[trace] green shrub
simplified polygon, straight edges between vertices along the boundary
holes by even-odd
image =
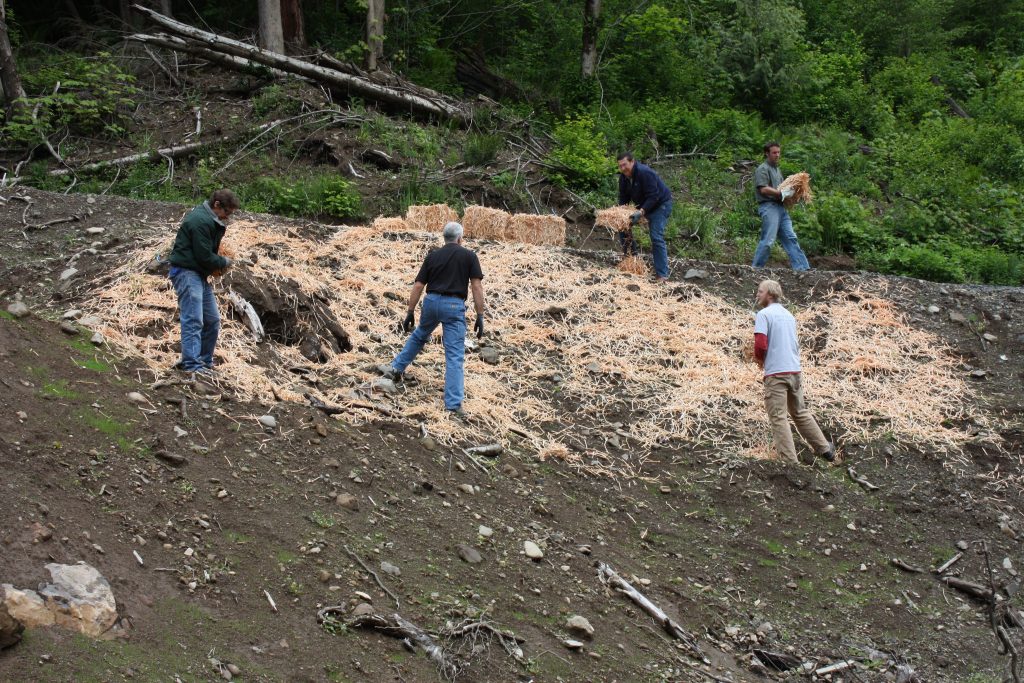
[[[111,136],[124,135],[127,114],[134,106],[133,98],[138,92],[133,77],[120,69],[109,53],[99,52],[93,57],[70,55],[48,56],[40,63],[22,71],[24,88],[27,94],[25,105],[2,129],[4,136],[17,143],[34,145],[60,131],[78,135],[101,134]]]
[[[244,207],[254,211],[264,209],[268,212],[288,216],[316,217],[325,216],[341,219],[359,217],[361,212],[361,198],[349,182],[335,175],[320,175],[291,181],[267,177],[259,178],[237,189]]]
[[[298,114],[302,106],[302,101],[288,92],[280,84],[272,84],[261,89],[252,101],[254,116],[263,117],[271,113],[285,115],[291,115]]]
[[[941,109],[946,95],[943,89],[931,81],[932,70],[927,62],[917,54],[907,58],[891,58],[885,61],[885,65],[871,80],[872,89],[888,104],[898,119],[913,122],[920,121],[926,114]]]
[[[502,136],[494,134],[482,134],[474,133],[467,137],[463,151],[463,160],[470,165],[483,165],[493,161],[504,147],[505,140]]]
[[[720,218],[714,211],[707,207],[690,203],[678,203],[674,205],[666,233],[666,237],[677,253],[684,256],[691,256],[712,259],[721,252],[718,237]]]
[[[549,172],[552,180],[559,184],[593,188],[608,181],[615,173],[616,167],[613,157],[609,155],[608,146],[605,136],[596,130],[593,118],[587,115],[570,117],[555,127],[553,134],[556,144],[548,160],[558,169]]]
[[[872,251],[864,255],[861,260],[871,268],[882,272],[913,277],[938,282],[963,283],[966,279],[966,275],[961,265],[953,261],[946,255],[926,245],[909,245],[903,244],[886,251]]]

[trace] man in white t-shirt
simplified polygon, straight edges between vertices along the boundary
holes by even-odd
[[[827,440],[804,402],[801,375],[801,369],[795,319],[785,307],[778,303],[782,296],[781,284],[773,280],[766,280],[760,283],[756,295],[757,304],[760,309],[756,315],[754,356],[764,371],[765,405],[772,428],[775,447],[785,461],[794,464],[799,463],[788,418],[792,417],[800,434],[816,454],[830,462],[835,459],[834,445]]]

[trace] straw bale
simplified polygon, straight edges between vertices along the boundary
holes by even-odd
[[[445,204],[436,204],[432,205],[413,205],[408,207],[405,219],[409,229],[415,231],[440,233],[448,222],[458,221],[459,217],[455,210]]]
[[[466,208],[462,218],[466,238],[477,239],[508,240],[508,226],[512,215],[507,212],[497,209],[475,205],[471,205]]]
[[[810,183],[810,175],[805,172],[798,172],[787,177],[779,186],[778,190],[793,190],[794,194],[787,198],[784,202],[785,208],[790,208],[799,202],[810,203],[813,199],[813,194]]]
[[[604,209],[598,210],[595,215],[595,225],[605,227],[618,232],[624,233],[629,231],[632,227],[630,217],[637,209],[631,205],[620,205]]]
[[[649,272],[646,262],[640,257],[631,255],[623,258],[618,265],[618,270],[628,274],[643,276]]]
[[[372,226],[374,231],[382,233],[406,232],[410,229],[406,219],[399,217],[384,217],[382,216],[375,219]]]
[[[565,246],[566,224],[562,217],[554,215],[522,214],[513,214],[509,221],[506,240],[528,244],[544,246]]]

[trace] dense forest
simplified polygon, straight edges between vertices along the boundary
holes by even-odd
[[[782,172],[808,171],[813,179],[816,201],[792,214],[804,248],[813,256],[844,255],[856,267],[941,281],[1022,284],[1024,275],[1024,3],[1018,0],[648,0],[634,1],[434,0],[280,0],[289,52],[301,55],[321,51],[335,58],[402,75],[415,84],[467,99],[484,94],[501,105],[476,118],[470,134],[458,143],[465,161],[485,163],[505,150],[508,120],[523,121],[547,134],[546,177],[595,207],[614,203],[616,151],[628,150],[656,166],[676,193],[676,207],[668,230],[673,250],[683,255],[748,262],[758,237],[749,173],[769,138],[782,142]],[[145,24],[123,1],[67,0],[51,3],[7,2],[6,27],[26,97],[8,97],[2,146],[9,152],[63,140],[63,150],[73,150],[75,138],[112,140],[140,133],[129,116],[142,88],[122,39]],[[254,40],[260,33],[262,0],[165,1],[149,5],[219,34]],[[265,178],[249,191],[249,206],[283,210],[304,206],[280,199],[292,186]],[[438,122],[415,133],[410,151],[453,143],[451,125]],[[273,86],[254,95],[268,109],[289,99]],[[354,206],[328,187],[327,195],[343,214]],[[106,177],[80,183],[75,192],[114,184]],[[45,170],[25,173],[45,187]],[[31,166],[53,163],[37,153]]]

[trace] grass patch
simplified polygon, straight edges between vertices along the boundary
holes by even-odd
[[[81,395],[69,388],[66,380],[55,380],[45,382],[42,387],[41,392],[44,396],[49,396],[69,400],[76,400],[81,398]]]
[[[784,553],[786,548],[782,543],[769,539],[765,539],[767,540],[762,541],[763,546],[771,553],[776,555],[780,555]]]
[[[13,321],[15,320],[15,316],[7,311],[0,310],[0,319],[4,319]]]
[[[242,545],[250,543],[254,540],[253,539],[239,532],[227,530],[224,533],[225,538],[230,542],[237,545]]]
[[[281,564],[289,564],[297,561],[299,557],[296,553],[285,550],[280,550],[275,553],[275,560]]]
[[[86,425],[95,429],[101,433],[108,436],[120,436],[129,431],[129,427],[112,418],[100,415],[92,414],[85,414],[80,417]]]

